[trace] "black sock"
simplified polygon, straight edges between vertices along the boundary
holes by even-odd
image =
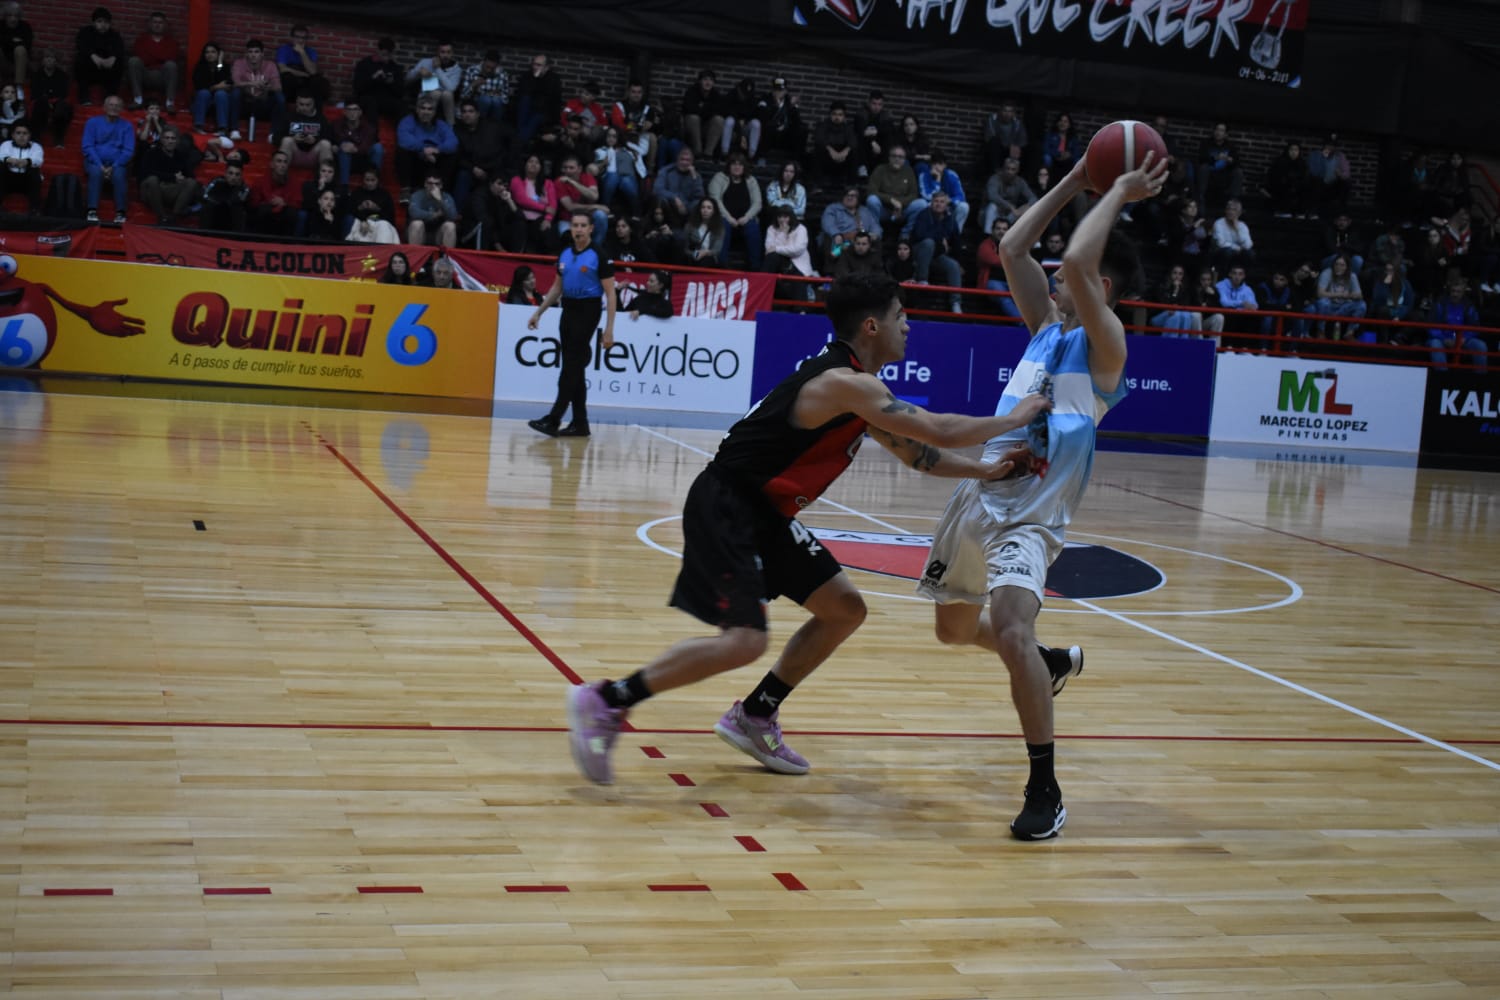
[[[605,683],[600,691],[607,705],[613,708],[629,708],[652,696],[646,684],[643,670],[638,670],[627,678]]]
[[[743,702],[743,707],[746,714],[757,718],[767,718],[774,714],[783,700],[792,692],[793,688],[777,677],[772,672],[768,672],[757,687]]]
[[[1030,776],[1027,787],[1036,790],[1057,788],[1054,772],[1054,743],[1040,744],[1026,744],[1030,765]]]

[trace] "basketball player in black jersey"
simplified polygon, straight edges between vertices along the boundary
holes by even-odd
[[[912,468],[939,477],[992,479],[1003,477],[1029,456],[1023,445],[990,464],[944,450],[982,444],[993,436],[1024,425],[1049,405],[1041,395],[1029,397],[1005,416],[987,417],[932,413],[896,398],[873,373],[904,357],[908,326],[898,284],[888,277],[865,274],[838,279],[830,290],[826,306],[837,339],[778,385],[726,434],[712,460],[690,488],[683,512],[684,553],[671,604],[720,630],[716,636],[683,640],[625,679],[573,686],[567,700],[573,755],[585,777],[601,784],[612,782],[611,751],[628,710],[646,698],[754,662],[768,647],[766,603],[782,594],[802,605],[813,616],[792,635],[772,669],[744,701],[735,703],[714,728],[722,738],[776,773],[805,774],[809,763],[782,741],[777,712],[784,698],[858,628],[867,614],[863,599],[831,553],[795,518],[847,468],[866,433]]]

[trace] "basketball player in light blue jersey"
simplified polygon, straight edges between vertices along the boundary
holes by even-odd
[[[1124,205],[1159,193],[1169,164],[1147,158],[1140,169],[1121,175],[1075,229],[1058,273],[1054,299],[1044,271],[1029,253],[1055,215],[1090,186],[1081,162],[1011,226],[999,248],[1013,300],[1033,335],[997,406],[997,415],[1007,413],[1028,393],[1045,393],[1054,405],[1026,426],[993,438],[984,447],[987,461],[1025,440],[1033,455],[1031,467],[1000,481],[966,480],[957,488],[937,528],[918,592],[936,601],[936,635],[944,644],[973,644],[997,652],[1007,669],[1031,764],[1024,805],[1010,827],[1017,840],[1045,840],[1057,835],[1067,818],[1053,769],[1053,695],[1069,675],[1082,669],[1082,654],[1074,647],[1072,663],[1051,664],[1034,636],[1048,568],[1062,550],[1066,527],[1083,494],[1092,469],[1097,421],[1125,395],[1126,334],[1112,307],[1135,280],[1140,266],[1135,249],[1112,229]]]

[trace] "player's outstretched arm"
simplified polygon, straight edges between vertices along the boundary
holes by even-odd
[[[957,448],[981,444],[995,436],[1025,425],[1052,404],[1044,396],[1034,395],[1021,400],[1009,413],[1000,416],[980,417],[947,413],[934,413],[895,397],[888,387],[871,374],[846,371],[826,373],[806,384],[798,401],[798,410],[809,417],[804,426],[815,426],[841,413],[854,413],[874,428],[938,448]]]
[[[869,430],[870,436],[904,463],[920,472],[943,478],[973,478],[987,481],[1004,478],[1012,473],[1018,464],[1025,465],[1030,461],[1031,453],[1025,444],[1018,444],[995,462],[985,462],[950,451],[943,451],[936,447],[907,437],[900,436],[872,426]]]
[[[1029,329],[1034,333],[1056,320],[1058,315],[1045,271],[1031,255],[1031,248],[1040,241],[1047,227],[1057,215],[1080,192],[1088,188],[1081,161],[1040,199],[1021,214],[1001,241],[999,253],[1013,299]]]
[[[1148,152],[1141,168],[1121,175],[1074,230],[1062,263],[1062,278],[1070,293],[1075,311],[1085,330],[1090,345],[1089,366],[1095,382],[1103,389],[1112,390],[1122,375],[1126,358],[1126,343],[1123,325],[1111,306],[1100,270],[1106,244],[1119,213],[1126,204],[1154,196],[1160,192],[1169,166],[1165,159],[1154,163],[1154,153]]]

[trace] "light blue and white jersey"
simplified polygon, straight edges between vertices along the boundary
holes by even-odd
[[[1040,392],[1050,398],[1054,406],[1027,425],[991,439],[985,445],[984,460],[995,461],[1018,442],[1027,442],[1034,454],[1045,461],[1038,473],[982,484],[982,500],[987,511],[1002,524],[1028,523],[1048,527],[1062,534],[1084,492],[1092,470],[1097,422],[1128,393],[1123,375],[1116,391],[1104,393],[1094,384],[1088,365],[1089,342],[1081,324],[1065,332],[1059,322],[1040,330],[1029,343],[997,405],[996,415],[1008,414],[1025,396]]]

